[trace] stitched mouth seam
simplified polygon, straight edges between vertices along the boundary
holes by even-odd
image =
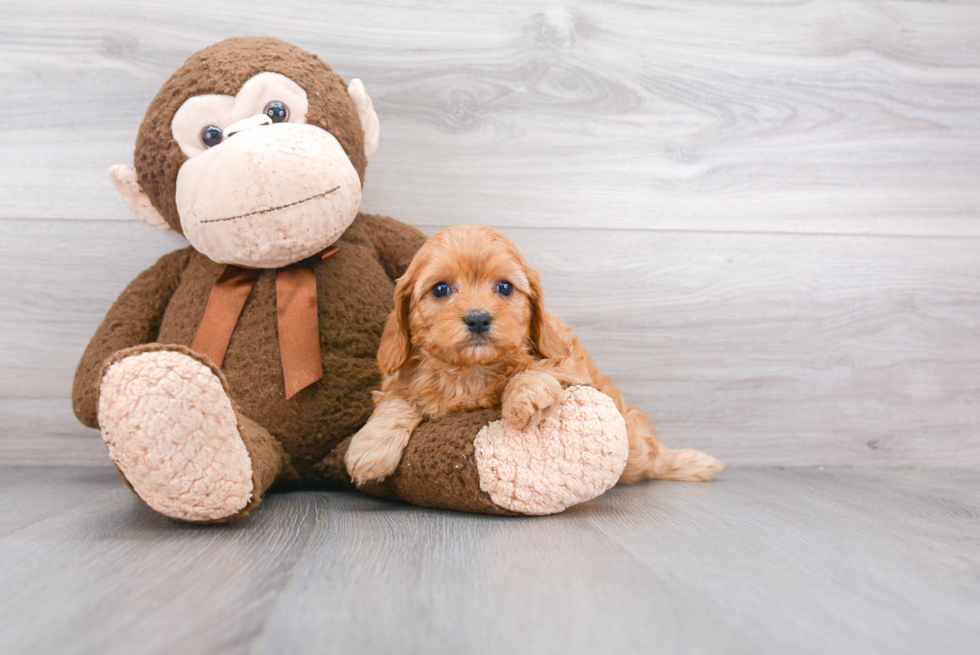
[[[291,203],[255,211],[240,215],[231,217],[216,219],[212,219],[201,221],[199,223],[207,223],[228,221],[261,214],[273,212],[282,209],[301,204],[314,199],[328,195],[338,190],[339,185],[329,190]]]

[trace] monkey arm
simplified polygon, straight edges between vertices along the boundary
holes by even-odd
[[[481,487],[480,473],[474,455],[474,438],[489,423],[500,418],[500,410],[481,409],[423,421],[415,430],[405,447],[398,468],[383,480],[366,482],[359,487],[361,491],[374,496],[403,501],[422,506],[481,513],[504,514],[516,513],[497,505]],[[321,466],[339,479],[350,479],[344,464],[352,438],[348,438],[329,455]]]
[[[427,237],[418,229],[386,216],[365,214],[361,213],[358,218],[362,225],[371,236],[371,240],[377,252],[381,263],[390,279],[394,281],[402,276],[416,253],[425,241]]]
[[[188,264],[193,249],[189,247],[165,255],[131,282],[117,299],[94,334],[77,367],[73,387],[73,408],[76,416],[84,424],[90,427],[98,427],[97,419],[100,378],[104,362],[114,353],[123,349],[152,342],[156,340],[163,315],[172,296],[178,286],[181,274]]]
[[[480,513],[509,514],[552,514],[597,496],[618,482],[628,459],[629,441],[626,425],[613,400],[592,387],[578,386],[570,388],[543,423],[519,431],[501,419],[500,409],[477,409],[424,420],[414,431],[395,470],[382,480],[364,483],[358,488],[367,494],[432,507]],[[353,439],[347,438],[321,464],[322,470],[343,479],[345,457]]]

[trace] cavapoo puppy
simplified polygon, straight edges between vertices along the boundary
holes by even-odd
[[[589,384],[611,397],[625,419],[629,441],[628,461],[619,481],[627,484],[650,478],[695,481],[707,480],[724,467],[717,459],[697,450],[666,449],[655,435],[652,423],[637,407],[627,407],[619,389],[599,371],[570,328],[557,317],[544,311],[540,278],[509,239],[489,227],[464,224],[437,232],[423,245],[395,287],[395,308],[388,318],[377,357],[383,378],[382,390],[375,395],[376,408],[367,424],[354,436],[346,456],[347,468],[356,484],[384,478],[395,470],[411,435],[424,418],[472,408],[502,407],[503,417],[517,429],[537,424],[563,396],[565,386]]]

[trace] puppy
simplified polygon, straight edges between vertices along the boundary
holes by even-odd
[[[382,479],[394,472],[411,435],[422,419],[464,409],[502,407],[503,417],[517,429],[537,424],[563,396],[564,386],[589,384],[612,398],[625,420],[629,441],[628,461],[619,483],[631,483],[650,478],[695,481],[707,480],[724,467],[718,460],[697,450],[667,450],[655,435],[652,423],[637,407],[627,406],[619,389],[599,371],[570,328],[557,317],[544,311],[540,278],[509,239],[489,227],[464,224],[437,232],[423,245],[395,287],[395,308],[387,320],[377,358],[383,379],[381,391],[375,393],[375,409],[368,423],[354,436],[345,458],[348,470],[356,484]]]

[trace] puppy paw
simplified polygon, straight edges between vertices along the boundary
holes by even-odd
[[[409,435],[394,434],[380,426],[372,425],[369,421],[352,439],[345,457],[346,467],[354,483],[358,486],[371,481],[380,481],[394,472],[400,462]]]
[[[564,398],[564,390],[556,378],[547,372],[531,370],[516,374],[506,385],[502,399],[502,415],[512,427],[519,429],[535,426],[546,417],[550,409]]]

